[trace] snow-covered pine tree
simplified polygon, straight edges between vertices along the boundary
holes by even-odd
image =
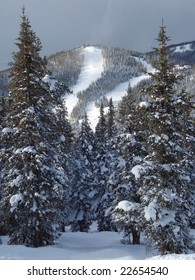
[[[107,133],[106,124],[106,120],[104,110],[104,106],[102,102],[100,105],[100,110],[99,119],[95,129],[95,134],[96,138],[97,146],[99,146],[99,149],[102,150],[105,145],[106,141],[106,131]]]
[[[33,247],[44,246],[53,243],[57,233],[56,227],[60,219],[61,207],[60,201],[64,198],[64,189],[66,182],[66,177],[63,167],[60,163],[61,156],[56,152],[62,142],[62,124],[59,124],[57,117],[54,111],[55,104],[54,99],[43,80],[46,69],[45,64],[39,54],[41,47],[40,41],[32,30],[29,20],[23,8],[21,25],[19,37],[17,41],[18,52],[14,53],[11,71],[10,91],[7,100],[6,113],[3,123],[3,128],[0,135],[3,146],[1,150],[2,167],[1,178],[1,197],[0,210],[1,220],[0,222],[2,231],[10,236],[10,244],[22,244]]]
[[[118,231],[123,231],[123,238],[122,242],[128,243],[139,244],[140,240],[141,226],[140,221],[141,209],[140,196],[138,193],[139,185],[131,171],[135,165],[139,165],[147,154],[146,149],[146,140],[143,126],[142,125],[142,121],[144,118],[144,110],[140,116],[139,105],[136,101],[130,84],[127,90],[127,95],[124,96],[119,106],[119,112],[117,120],[118,121],[117,125],[118,133],[112,140],[114,146],[118,154],[118,158],[115,161],[115,167],[111,175],[108,180],[108,187],[112,195],[112,200],[111,205],[113,221]]]
[[[155,70],[153,73],[148,73],[151,77],[151,85],[145,88],[144,91],[149,98],[150,106],[144,107],[145,115],[145,121],[142,128],[147,127],[148,147],[148,155],[141,165],[133,167],[132,172],[137,178],[140,188],[139,192],[143,209],[142,224],[145,229],[146,238],[161,254],[174,253],[186,253],[188,249],[192,247],[192,238],[189,232],[189,222],[192,211],[190,203],[193,185],[192,179],[194,162],[194,154],[192,146],[191,123],[189,115],[191,104],[187,99],[184,92],[176,93],[174,86],[180,79],[176,74],[169,60],[166,46],[169,39],[166,34],[166,27],[162,24],[157,40],[159,44],[159,48],[155,48],[155,60],[151,63]],[[139,110],[143,110],[142,105]]]
[[[136,180],[131,171],[132,167],[135,165],[139,165],[144,155],[145,151],[140,142],[136,140],[136,134],[132,132],[133,133],[119,133],[114,140],[116,149],[118,153],[118,157],[116,161],[116,166],[113,172],[108,181],[109,189],[113,190],[111,191],[113,199],[112,204],[112,214],[113,220],[118,231],[123,232],[123,238],[122,242],[136,244],[140,244],[140,239],[141,227],[140,220],[141,210],[140,195],[138,194],[139,186]]]
[[[94,174],[93,174],[95,155],[95,151],[94,147],[95,143],[95,137],[93,132],[89,124],[88,118],[86,113],[82,121],[78,137],[75,142],[75,149],[73,149],[72,158],[72,167],[71,167],[73,175],[71,181],[71,188],[72,186],[70,202],[71,206],[69,217],[69,222],[71,226],[72,231],[88,231],[90,226],[92,222],[94,209],[93,208],[94,184]]]
[[[118,158],[119,156],[111,139],[109,139],[107,143],[107,148],[104,154],[96,160],[95,179],[95,184],[97,209],[97,213],[98,231],[108,231],[115,230],[114,224],[112,221],[112,214],[114,197],[113,196],[113,189],[111,186],[116,183],[117,179],[118,171],[119,168],[118,163]]]
[[[111,134],[114,133],[114,110],[113,105],[111,99],[109,107],[110,107],[108,114],[109,126],[104,111],[104,107],[102,102],[100,108],[100,113],[99,120],[97,124],[95,132],[96,150],[96,157],[94,165],[94,170],[95,178],[94,176],[95,182],[94,180],[95,186],[95,200],[94,204],[96,205],[96,216],[98,223],[98,231],[112,230],[111,219],[111,215],[106,210],[109,206],[110,201],[111,199],[109,191],[106,187],[108,179],[112,171],[113,158],[114,156],[113,151],[110,145]]]
[[[115,110],[114,105],[112,99],[113,98],[110,98],[108,108],[108,112],[106,117],[107,117],[106,127],[107,133],[107,138],[109,139],[113,137],[115,134],[116,136],[116,131],[115,118],[114,120],[115,116]]]
[[[59,231],[65,231],[65,226],[67,223],[67,214],[69,211],[69,207],[67,203],[69,200],[69,191],[67,191],[67,186],[70,185],[70,180],[72,176],[70,164],[71,160],[71,156],[72,148],[74,140],[74,136],[72,130],[68,117],[67,109],[65,102],[63,98],[65,92],[72,93],[68,87],[62,82],[60,82],[46,74],[43,79],[44,84],[43,85],[46,90],[50,95],[50,101],[48,105],[48,113],[52,120],[48,124],[47,129],[47,133],[44,134],[47,136],[55,162],[55,166],[56,180],[63,186],[64,190],[61,194],[61,200],[59,200],[58,208],[59,206],[61,210],[59,213]]]
[[[133,123],[130,121],[129,120],[132,115],[134,106],[134,101],[132,95],[132,88],[129,84],[128,86],[127,93],[122,99],[119,105],[119,114],[118,118],[119,124],[119,128],[120,132],[124,132],[131,133],[133,130],[134,132],[134,123]]]

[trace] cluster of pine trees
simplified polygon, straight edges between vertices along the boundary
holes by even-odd
[[[107,113],[101,103],[99,120],[94,133],[91,128],[86,113],[81,121],[78,134],[74,135],[71,128],[62,96],[69,89],[66,85],[51,78],[48,73],[45,60],[40,57],[41,43],[32,29],[28,18],[23,10],[20,34],[17,42],[18,52],[14,54],[8,95],[4,99],[0,120],[0,235],[8,234],[10,244],[22,244],[33,247],[44,246],[52,243],[69,225],[72,231],[88,231],[95,220],[99,231],[123,231],[124,241],[139,245],[141,232],[146,238],[146,242],[153,245],[161,254],[174,253],[187,253],[189,249],[193,249],[193,239],[189,232],[195,223],[194,218],[195,214],[194,201],[195,194],[194,183],[194,160],[195,142],[191,102],[188,94],[183,91],[177,93],[176,86],[180,79],[169,61],[166,46],[168,39],[165,27],[162,23],[158,37],[159,47],[155,49],[156,55],[153,65],[155,72],[148,74],[152,77],[150,84],[142,88],[142,101],[133,98],[131,87],[117,109],[110,98]]]

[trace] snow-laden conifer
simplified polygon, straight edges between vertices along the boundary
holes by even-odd
[[[149,97],[150,106],[145,107],[145,123],[143,120],[143,127],[147,128],[146,136],[148,141],[147,146],[148,155],[140,165],[138,179],[140,186],[140,193],[143,210],[143,215],[142,222],[147,238],[161,254],[186,252],[192,245],[192,239],[189,233],[190,218],[192,214],[192,209],[190,203],[193,187],[193,172],[194,160],[193,143],[190,117],[191,103],[184,92],[176,93],[174,86],[180,79],[174,71],[174,69],[169,60],[166,45],[169,39],[166,34],[166,27],[162,24],[157,40],[159,43],[159,47],[155,49],[156,57],[152,64],[156,71],[148,74],[151,76],[151,85],[145,88],[144,91]],[[142,106],[139,110],[143,110]]]
[[[64,147],[64,134],[62,116],[58,102],[55,102],[55,89],[48,89],[48,85],[43,79],[46,72],[46,68],[45,61],[41,58],[39,54],[41,47],[40,41],[32,30],[29,20],[23,9],[19,38],[17,40],[18,52],[14,53],[11,71],[10,91],[7,100],[6,113],[3,123],[3,128],[0,135],[3,146],[1,150],[2,165],[1,180],[1,230],[10,236],[10,243],[15,244],[23,244],[27,246],[37,247],[53,243],[56,236],[62,208],[60,202],[65,199],[65,187],[67,183],[67,179],[62,162]]]
[[[76,139],[74,147],[72,154],[72,159],[71,170],[72,174],[70,182],[71,184],[71,189],[70,206],[71,204],[70,212],[68,218],[70,224],[73,231],[88,231],[93,219],[93,215],[94,211],[92,201],[93,203],[94,191],[94,174],[95,148],[95,139],[94,134],[89,124],[88,118],[86,114],[82,120],[78,138]]]

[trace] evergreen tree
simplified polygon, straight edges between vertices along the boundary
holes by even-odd
[[[71,93],[68,87],[63,83],[56,80],[47,75],[43,79],[43,85],[46,90],[50,95],[50,102],[48,106],[48,114],[51,118],[51,120],[48,116],[47,132],[43,135],[47,135],[47,139],[51,148],[52,154],[53,159],[54,157],[56,178],[58,181],[58,183],[62,185],[63,190],[61,193],[61,198],[58,202],[59,214],[59,230],[65,232],[65,226],[67,223],[67,215],[69,211],[69,206],[67,202],[70,200],[69,195],[70,191],[67,191],[67,186],[70,186],[70,182],[72,175],[70,168],[71,162],[72,149],[74,141],[74,137],[70,123],[68,119],[68,115],[64,100],[62,98],[65,92]]]
[[[112,221],[111,213],[113,209],[113,205],[112,203],[114,199],[113,194],[113,189],[110,187],[114,179],[117,174],[118,170],[117,166],[118,154],[114,146],[113,147],[111,142],[107,145],[107,149],[104,154],[100,154],[102,155],[96,159],[95,180],[95,186],[96,193],[95,198],[95,202],[97,205],[96,215],[98,224],[98,231],[108,231],[115,230],[115,227]]]
[[[190,110],[191,105],[183,91],[179,94],[175,92],[175,84],[181,79],[174,72],[173,68],[169,60],[166,46],[169,39],[166,35],[166,27],[162,24],[157,40],[159,43],[159,48],[155,48],[156,57],[152,64],[156,71],[148,74],[151,76],[151,85],[143,89],[145,93],[149,94],[150,102],[150,106],[145,107],[145,122],[143,122],[143,126],[147,127],[148,147],[148,155],[141,165],[134,167],[133,171],[140,185],[140,193],[143,210],[142,223],[147,238],[161,254],[172,253],[185,253],[192,245],[192,239],[189,233],[189,223],[192,210],[190,204],[193,185],[192,179],[193,169],[193,154],[192,143],[188,143],[190,138],[191,130],[190,118],[186,119],[186,112]]]
[[[123,97],[120,104],[119,105],[119,122],[120,128],[119,126],[120,131],[125,132],[131,133],[131,132],[135,130],[132,122],[129,121],[130,117],[131,115],[132,117],[133,110],[135,107],[134,103],[135,103],[132,97],[132,89],[130,85],[129,85],[127,90],[127,94]]]
[[[94,167],[95,151],[94,147],[95,141],[94,134],[91,128],[86,114],[85,115],[81,124],[79,135],[75,143],[75,148],[73,153],[72,172],[74,175],[71,180],[72,191],[71,192],[71,205],[72,205],[69,216],[69,220],[71,227],[73,231],[88,231],[90,226],[92,222],[94,209],[92,204],[94,192],[94,175],[93,171]]]
[[[105,116],[103,103],[101,103],[100,108],[100,113],[99,120],[96,127],[95,131],[96,151],[96,157],[94,166],[95,178],[95,187],[96,185],[94,200],[95,200],[94,204],[96,205],[96,218],[98,222],[98,230],[100,231],[111,230],[111,221],[110,217],[106,217],[105,210],[108,206],[108,201],[110,200],[109,196],[108,191],[106,187],[107,180],[111,171],[112,156],[109,150],[108,140],[107,138],[108,134],[106,116]],[[111,112],[110,121],[113,116],[113,112]]]
[[[1,179],[1,203],[0,207],[1,217],[1,230],[10,236],[10,244],[23,244],[27,246],[37,247],[52,244],[57,235],[57,231],[55,226],[59,223],[61,210],[60,202],[65,196],[65,192],[64,188],[67,182],[63,167],[60,163],[61,156],[56,151],[56,145],[60,146],[62,142],[60,137],[63,133],[56,114],[53,111],[55,105],[53,96],[43,81],[43,77],[45,74],[45,65],[44,61],[39,54],[41,47],[40,41],[32,30],[29,20],[23,8],[22,18],[19,37],[17,41],[18,52],[13,54],[13,61],[11,71],[10,91],[7,100],[6,115],[3,121],[3,128],[0,135],[3,147],[1,150],[2,166]]]
[[[114,117],[115,115],[115,109],[113,103],[112,98],[110,98],[109,103],[109,107],[107,115],[107,135],[108,139],[109,139],[115,135],[116,135],[116,129]]]
[[[139,141],[136,140],[136,134],[132,132],[133,133],[122,133],[117,135],[115,146],[117,147],[118,155],[117,164],[115,168],[115,177],[111,176],[109,180],[109,186],[112,190],[112,194],[114,199],[112,202],[112,214],[113,220],[118,231],[123,231],[123,238],[122,242],[136,244],[140,244],[141,223],[140,222],[141,210],[140,195],[138,194],[139,186],[133,175],[131,171],[133,166],[139,165],[143,157],[144,149]],[[124,207],[125,204],[128,207]]]
[[[100,111],[99,120],[96,126],[95,130],[95,134],[97,141],[98,144],[101,150],[103,147],[101,146],[104,146],[106,141],[106,120],[105,116],[103,103],[101,103],[100,107]]]
[[[145,122],[145,107],[136,102],[133,91],[130,85],[127,90],[127,95],[123,97],[121,103],[119,104],[118,127],[118,135],[113,139],[118,155],[117,163],[114,174],[116,175],[111,177],[108,182],[113,196],[112,207],[112,215],[113,221],[118,231],[123,231],[123,238],[122,242],[127,243],[140,244],[140,234],[142,230],[140,220],[142,208],[141,206],[140,195],[138,192],[139,188],[139,184],[133,175],[131,171],[134,166],[139,166],[143,159],[147,154],[146,148],[147,138],[146,132],[147,128],[143,126],[143,122]]]

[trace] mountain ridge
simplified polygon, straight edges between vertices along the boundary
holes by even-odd
[[[47,61],[48,69],[52,76],[68,85],[73,90],[76,95],[77,101],[71,111],[70,117],[74,122],[78,122],[82,117],[86,110],[89,111],[87,107],[93,108],[90,114],[95,113],[97,115],[97,109],[94,111],[94,103],[97,108],[101,101],[107,102],[107,99],[118,94],[121,98],[125,95],[129,82],[132,87],[136,86],[146,78],[143,73],[146,70],[150,72],[150,69],[146,69],[146,64],[152,60],[154,55],[154,51],[146,52],[138,52],[122,48],[110,48],[100,45],[83,45],[83,46],[66,51],[62,51],[47,57]],[[189,66],[187,71],[185,71],[186,79],[192,88],[194,83],[195,75],[193,67],[195,63],[195,41],[191,41],[167,46],[169,56],[174,63],[182,66],[186,64]],[[91,79],[87,87],[83,88],[79,83],[79,79],[85,63],[85,51],[88,47],[88,51],[93,48],[100,51],[102,56],[102,67],[101,72],[97,78],[90,78],[90,73],[86,79]],[[8,70],[0,71],[0,94],[5,95],[7,91],[8,78],[9,74],[9,68]],[[93,67],[95,62],[92,60],[90,67]],[[71,97],[75,100],[75,95]],[[75,93],[75,89],[77,85],[77,89]]]
[[[127,48],[117,47],[107,47],[103,45],[97,44],[84,44],[84,45],[67,50],[63,50],[47,56],[46,59],[47,59],[49,63],[51,59],[52,60],[53,57],[58,56],[59,56],[64,53],[70,53],[74,55],[77,51],[82,49],[83,47],[92,46],[99,48],[118,49],[120,49],[125,51],[129,51],[133,54],[131,55],[150,55],[154,53],[154,51],[145,51],[145,52],[133,50]],[[195,40],[191,40],[193,41],[189,41],[178,43],[174,43],[167,46],[168,50],[175,48],[179,46],[183,46],[188,44],[192,44],[193,46],[192,52],[195,52]],[[9,72],[9,68],[7,68],[3,70],[0,70],[0,74],[2,75],[3,74],[7,75],[7,72]],[[194,58],[192,61],[191,59],[190,65],[195,64],[195,56]]]
[[[175,63],[180,65],[184,65],[186,64],[192,66],[195,64],[195,41],[186,41],[188,42],[184,42],[176,44],[171,44],[167,46],[168,53],[171,60]],[[146,52],[146,55],[150,57],[154,55],[154,51],[149,51],[151,52]]]

